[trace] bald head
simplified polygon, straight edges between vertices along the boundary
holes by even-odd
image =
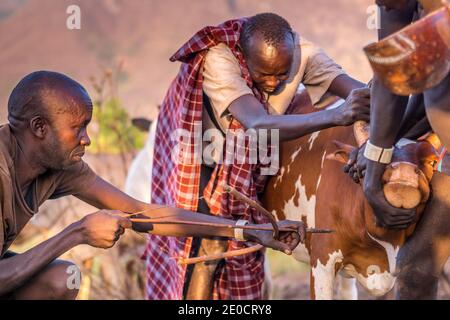
[[[83,108],[92,108],[92,103],[86,90],[78,83],[72,79],[62,74],[48,71],[38,71],[25,76],[16,86],[13,90],[9,98],[8,105],[8,119],[12,128],[19,128],[27,124],[33,118],[39,116],[51,122],[60,114],[69,114],[78,115]]]

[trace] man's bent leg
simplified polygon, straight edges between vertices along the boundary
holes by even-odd
[[[400,271],[398,282],[397,299],[437,299],[438,279],[449,256],[450,252],[450,231],[448,227],[450,224],[450,177],[442,173],[436,173],[432,180],[433,194],[418,225],[417,229],[405,245],[400,249],[397,265]]]
[[[8,295],[7,299],[22,300],[73,300],[77,297],[81,280],[81,273],[76,265],[67,261],[58,259],[54,261],[16,290]]]
[[[187,300],[212,300],[216,270],[221,265],[222,259],[213,261],[197,263],[194,268],[186,297]],[[215,254],[227,251],[228,245],[228,241],[211,239],[202,239],[198,256],[209,255]]]
[[[192,266],[189,275],[186,279],[187,283],[185,285],[185,299],[190,300],[208,300],[212,299],[215,276],[217,268],[220,267],[220,260],[215,260],[217,261],[204,262],[196,264]],[[196,256],[210,255],[227,251],[228,247],[228,240],[216,239],[198,239],[199,241],[195,241],[199,247]],[[200,194],[203,194],[203,191],[209,181],[213,169],[202,165],[200,188]],[[210,214],[210,210],[204,199],[199,200],[198,212],[205,214]]]

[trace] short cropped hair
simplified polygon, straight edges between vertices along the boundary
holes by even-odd
[[[45,99],[51,97],[60,97],[61,92],[80,93],[89,97],[85,89],[79,83],[64,75],[56,72],[46,71],[38,71],[27,75],[16,85],[11,94],[8,101],[8,119],[12,127],[17,127],[37,116],[40,116],[50,121],[52,120],[51,116],[56,113],[75,113],[79,110],[74,110],[74,108],[70,108],[70,103],[57,104],[50,105]],[[74,97],[69,94],[66,98],[69,103]]]
[[[240,44],[245,54],[249,52],[249,48],[248,45],[252,36],[256,34],[261,34],[266,44],[276,47],[284,43],[286,36],[293,33],[293,31],[289,23],[285,19],[278,15],[273,13],[262,13],[251,17],[244,23],[242,33],[241,31]]]

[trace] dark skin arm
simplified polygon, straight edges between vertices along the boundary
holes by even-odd
[[[336,78],[331,85],[329,91],[347,100],[339,107],[335,109],[320,111],[308,114],[284,115],[271,115],[266,112],[260,102],[252,95],[245,95],[232,102],[228,110],[246,129],[280,129],[280,141],[292,140],[317,131],[336,126],[345,126],[353,124],[357,120],[369,121],[369,90],[364,88],[357,90],[365,85],[345,75]]]
[[[367,85],[345,74],[344,74],[335,78],[333,82],[331,84],[328,90],[328,92],[329,92],[343,99],[347,99],[352,91],[359,88],[363,88]]]
[[[155,213],[165,216],[169,214],[174,221],[183,221],[206,222],[217,223],[226,226],[231,226],[235,224],[235,221],[213,216],[195,213],[190,211],[177,208],[162,208],[158,205],[143,203],[129,196],[99,177],[97,178],[91,187],[82,193],[77,195],[78,198],[98,208],[115,209],[124,212],[132,213],[159,208]],[[226,227],[221,228],[206,226],[199,226],[166,224],[133,223],[133,230],[140,232],[150,232],[158,235],[188,237],[192,236],[201,237],[219,237],[234,238],[234,230]],[[285,221],[280,223],[280,226],[293,228],[300,232],[281,232],[281,238],[282,242],[274,240],[271,231],[264,231],[244,230],[244,237],[249,240],[254,241],[284,252],[288,254],[298,245],[299,241],[304,241],[304,232],[298,222]],[[140,217],[152,217],[151,211]],[[266,224],[262,226],[272,226]]]
[[[370,141],[377,146],[385,148],[391,148],[395,143],[395,139],[400,129],[399,125],[404,117],[408,101],[408,97],[403,97],[395,95],[382,85],[378,78],[374,77],[373,84],[371,90],[371,112]],[[381,178],[387,165],[368,160],[367,159],[364,183],[364,190],[368,201],[374,210],[379,225],[391,228],[406,228],[415,219],[415,210],[407,210],[394,208],[385,199],[382,187]],[[391,10],[387,11],[381,7],[381,28],[379,31],[379,38],[381,39],[399,30],[412,22],[415,8],[413,1],[403,10]]]
[[[372,90],[372,108],[371,117],[370,140],[372,144],[385,148],[391,148],[395,143],[395,139],[399,129],[399,123],[401,123],[408,101],[408,97],[403,97],[397,96],[391,93],[376,79],[374,79]],[[367,160],[367,164],[364,182],[364,190],[367,200],[374,210],[379,225],[391,228],[405,228],[412,223],[415,217],[415,210],[398,209],[391,206],[386,200],[383,192],[382,177],[386,168],[386,164],[376,162]]]
[[[81,244],[86,244],[100,248],[109,248],[113,246],[118,237],[119,227],[126,228],[131,227],[131,223],[127,220],[115,215],[119,212],[113,212],[102,211],[89,215],[65,228],[62,232],[27,251],[7,259],[0,259],[0,296],[5,295],[21,286],[34,275],[45,267],[61,255],[74,247]]]

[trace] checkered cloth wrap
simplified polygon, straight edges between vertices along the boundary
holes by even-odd
[[[208,49],[220,43],[225,43],[231,50],[239,62],[243,77],[258,99],[267,107],[263,101],[262,95],[254,86],[241,52],[238,48],[240,34],[245,19],[229,20],[216,27],[206,27],[196,34],[171,57],[171,61],[182,61],[179,73],[171,85],[161,107],[156,134],[153,168],[152,203],[164,204],[193,211],[197,211],[201,162],[189,161],[173,161],[171,154],[177,142],[170,138],[176,129],[183,129],[190,133],[201,133],[203,102],[203,61]],[[259,174],[262,166],[258,164],[249,164],[249,160],[242,164],[235,163],[217,165],[203,194],[213,214],[232,219],[243,219],[256,223],[267,223],[265,217],[223,191],[223,184],[226,183],[253,199],[257,199],[257,193],[262,191],[267,177]],[[192,238],[179,238],[150,235],[144,258],[147,263],[147,298],[160,300],[171,299],[182,299],[182,294],[186,268],[177,264],[177,258],[188,258],[191,247]],[[214,299],[261,299],[264,276],[264,255],[258,252],[227,260],[215,281]],[[184,141],[179,141],[179,146],[186,151],[185,158],[191,156],[201,147],[201,140],[196,142],[192,136]],[[239,249],[246,246],[244,242],[229,241],[229,250]],[[247,157],[251,151],[247,139],[240,149]],[[242,129],[241,124],[235,119],[231,122],[230,129]],[[229,150],[224,146],[224,158]]]

